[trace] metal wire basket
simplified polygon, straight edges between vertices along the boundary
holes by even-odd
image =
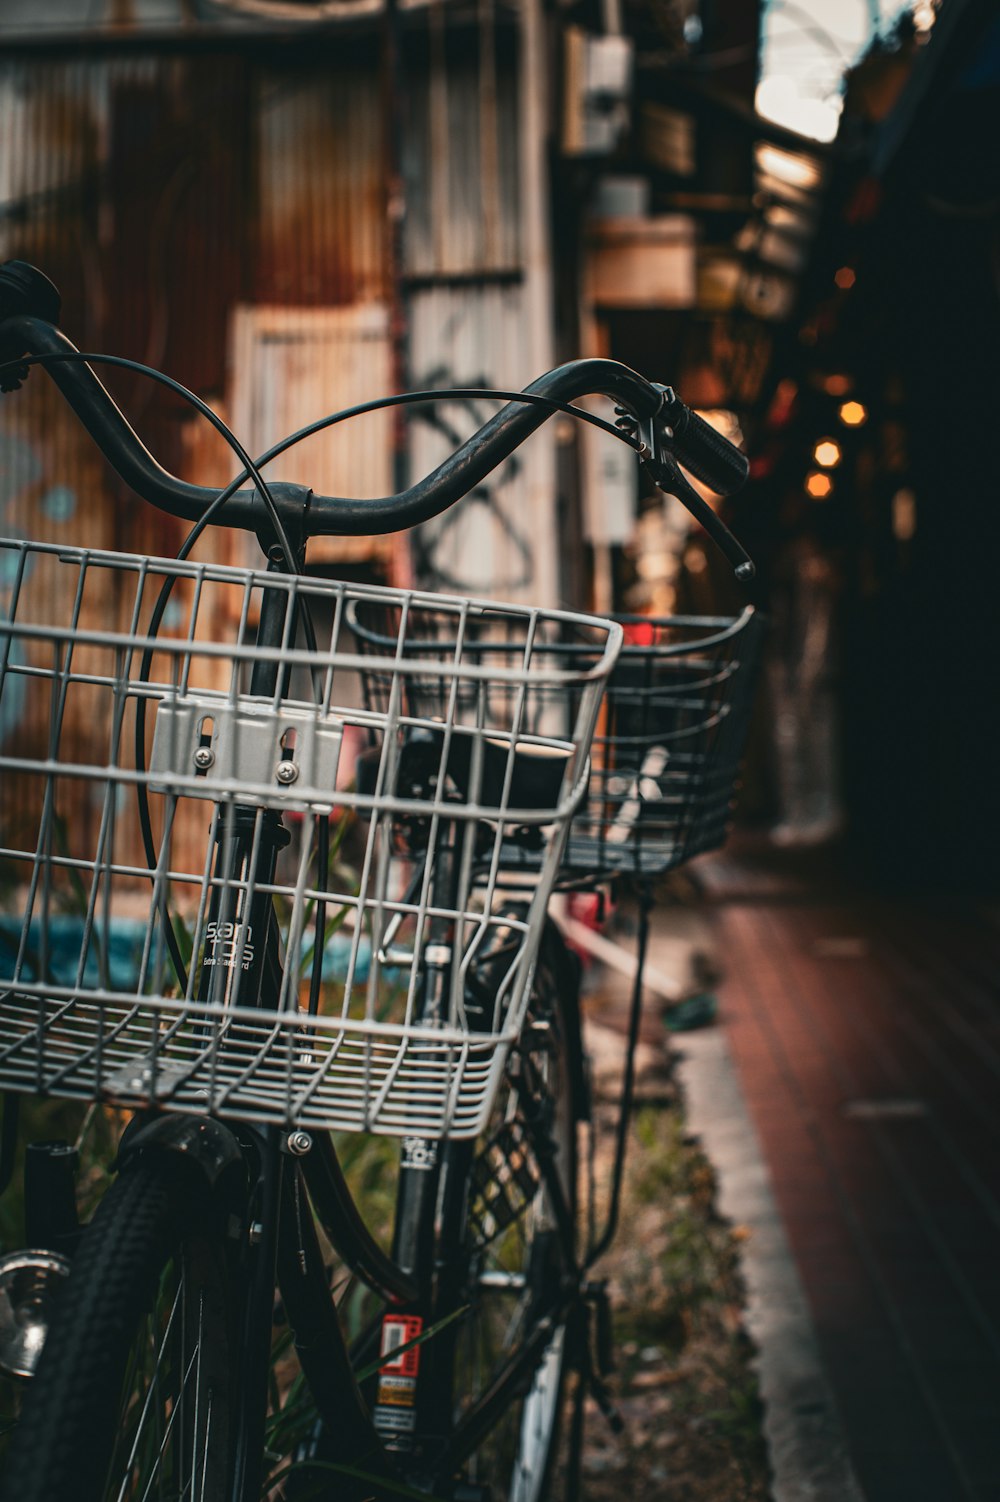
[[[653,878],[722,843],[729,827],[752,704],[752,692],[762,633],[762,618],[750,607],[737,617],[625,617],[626,641],[610,677],[593,746],[588,791],[575,816],[562,855],[561,881],[579,884],[619,875]],[[540,718],[563,719],[576,712],[574,674],[594,659],[595,646],[578,637],[546,644],[550,660],[559,660],[567,671],[536,696],[533,706]],[[448,620],[434,610],[412,614],[402,648],[427,660],[447,655],[451,646]],[[398,638],[399,622],[376,606],[359,604],[351,608],[361,649],[377,654]],[[390,682],[376,665],[369,665],[362,677],[368,703],[384,705]],[[441,687],[430,675],[411,681],[428,714],[439,712]],[[505,854],[508,865],[538,866],[541,851],[524,840]]]
[[[609,680],[602,717],[593,748],[593,767],[588,794],[573,822],[563,856],[564,870],[579,878],[620,874],[655,877],[723,843],[729,830],[752,706],[753,690],[763,628],[760,615],[748,607],[739,617],[661,617],[627,621],[626,642]]]
[[[0,542],[0,889],[0,1088],[273,1122],[420,1137],[473,1136],[480,1130],[525,1012],[541,924],[572,814],[588,788],[588,751],[603,688],[621,642],[620,628],[583,617],[207,565],[153,560],[16,541]],[[540,874],[526,901],[506,897],[504,851],[530,843]],[[411,619],[429,611],[448,623],[448,649],[427,660],[407,649]],[[359,657],[347,620],[356,609],[396,622],[383,648]],[[261,612],[281,620],[280,647],[258,646]],[[362,693],[361,674],[376,671],[386,692],[377,707]],[[554,643],[576,643],[580,652],[553,652]]]

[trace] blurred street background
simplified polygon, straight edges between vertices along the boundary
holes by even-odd
[[[774,1496],[836,1502],[996,1502],[1000,1497],[1000,1002],[1000,781],[997,777],[1000,521],[996,455],[1000,302],[1000,12],[990,0],[263,0],[6,0],[0,11],[0,256],[38,264],[63,292],[63,327],[76,344],[160,366],[218,409],[253,453],[322,414],[393,391],[458,386],[518,388],[567,358],[609,355],[668,385],[748,452],[752,478],[723,512],[759,566],[752,596],[770,622],[736,829],[727,852],[702,859],[659,917],[656,942],[683,950],[663,1005],[702,999],[687,1019],[713,1038],[759,1158],[823,1387],[819,1398],[764,1384],[764,1399],[802,1429],[823,1409],[817,1444],[845,1459],[836,1479],[775,1463]],[[451,512],[408,536],[314,540],[307,566],[320,574],[643,615],[737,613],[747,598],[678,503],[647,486],[624,447],[568,418],[551,422]],[[169,555],[182,531],[129,496],[48,384],[35,375],[21,400],[0,407],[0,513],[8,533]],[[386,496],[423,475],[494,409],[472,400],[367,416],[311,437],[274,474],[343,496]],[[154,454],[189,480],[222,485],[236,469],[220,438],[161,389],[109,371],[107,383]],[[220,532],[214,555],[254,563],[255,540]]]

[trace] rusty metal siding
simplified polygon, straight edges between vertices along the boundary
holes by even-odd
[[[218,125],[198,132],[197,121],[210,88],[228,90],[238,67],[217,62],[210,77],[203,58],[182,67],[169,59],[137,57],[5,64],[0,73],[0,254],[36,262],[55,280],[63,295],[63,325],[82,349],[107,349],[165,367],[208,396],[221,392],[225,377],[225,334],[228,299],[239,295],[240,237],[236,230],[232,161],[238,132]],[[89,439],[41,374],[34,374],[27,395],[4,402],[1,419],[6,433],[44,451],[52,483],[75,496],[75,540],[170,552],[181,534],[178,524],[138,504],[106,469]],[[136,376],[117,373],[104,378],[148,444],[170,468],[183,465],[187,420],[161,391]]]
[[[371,55],[350,66],[291,72],[267,70],[256,78],[254,115],[257,140],[256,264],[252,292],[253,300],[265,304],[331,306],[389,298],[386,228],[386,145],[377,56]]]
[[[383,134],[375,51],[369,46],[367,71],[353,59],[331,70],[323,57],[297,70],[257,66],[239,53],[183,58],[163,54],[53,62],[25,60],[0,67],[0,253],[33,261],[51,274],[64,295],[63,325],[82,347],[111,349],[163,367],[225,410],[230,403],[229,330],[235,309],[255,300],[295,307],[366,304],[386,296]],[[181,526],[128,498],[58,398],[7,401],[0,416],[5,435],[45,450],[53,484],[93,502],[83,535],[99,544],[172,552],[181,534]],[[223,445],[158,388],[119,372],[106,380],[150,447],[167,466],[209,485],[235,472]],[[312,409],[291,415],[299,422],[317,414]],[[30,395],[47,381],[35,374]]]
[[[262,397],[247,401],[248,370],[233,360],[233,328],[243,309],[388,309],[392,301],[386,174],[387,136],[378,33],[365,39],[280,65],[237,52],[185,57],[164,52],[60,61],[23,60],[0,66],[0,251],[42,264],[64,291],[64,325],[82,346],[109,348],[166,368],[241,423],[251,408],[250,447],[274,437],[276,421],[298,426],[338,403],[373,394],[370,382],[391,383],[392,364],[367,372],[337,364],[317,322],[308,375],[270,383]],[[530,379],[516,357],[527,344],[529,316],[516,291],[523,272],[517,34],[508,14],[497,20],[492,0],[482,0],[475,15],[439,3],[430,7],[404,45],[407,208],[405,270],[412,290],[411,383],[458,358],[449,331],[456,317],[466,331],[463,362],[500,381]],[[126,548],[170,552],[183,528],[128,497],[44,379],[35,374],[28,395],[0,407],[3,439],[44,454],[47,487],[61,496],[40,521],[30,487],[5,514],[9,524]],[[205,425],[136,377],[114,374],[107,381],[149,446],[170,467],[205,484],[221,483],[234,472],[231,456]],[[362,495],[390,490],[388,439],[370,429],[343,430],[301,457],[303,478],[320,488]],[[468,284],[468,302],[455,292],[427,303],[428,287]],[[517,572],[510,560],[497,568],[500,587]],[[417,436],[410,471],[426,467]],[[363,544],[350,541],[339,554],[355,560]],[[275,403],[270,419],[261,422],[261,400]]]
[[[86,343],[97,334],[104,294],[103,280],[95,272],[99,228],[98,189],[106,124],[106,94],[94,69],[84,64],[55,63],[26,67],[0,66],[0,254],[3,259],[17,257],[40,264],[60,285],[67,306],[91,311],[81,322],[79,338]],[[0,521],[6,529],[50,540],[65,538],[111,547],[121,537],[106,501],[103,464],[90,441],[45,376],[36,371],[24,391],[0,401]]]

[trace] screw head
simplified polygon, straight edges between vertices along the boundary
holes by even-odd
[[[214,751],[209,746],[200,746],[194,751],[193,760],[196,768],[201,771],[206,771],[214,765],[216,759]]]
[[[285,785],[293,784],[297,779],[299,774],[297,765],[293,761],[283,760],[277,765],[276,772],[276,777],[278,781]]]
[[[312,1137],[307,1131],[297,1130],[290,1133],[287,1139],[287,1148],[293,1155],[302,1156],[308,1153],[312,1146]]]

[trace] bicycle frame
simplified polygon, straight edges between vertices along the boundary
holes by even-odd
[[[85,1058],[97,1057],[93,1097],[127,1102],[168,1100],[181,1108],[172,1118],[181,1151],[189,1147],[206,1122],[197,1112],[216,1113],[216,1127],[237,1146],[248,1171],[249,1191],[239,1227],[246,1239],[240,1251],[237,1289],[243,1321],[240,1337],[245,1356],[235,1379],[235,1467],[226,1489],[232,1502],[256,1502],[262,1485],[269,1362],[275,1285],[278,1285],[320,1419],[324,1422],[324,1455],[332,1455],[334,1465],[362,1473],[372,1464],[388,1481],[396,1451],[407,1480],[451,1498],[450,1480],[517,1397],[524,1397],[559,1329],[574,1341],[571,1357],[601,1404],[602,1388],[591,1366],[586,1309],[595,1292],[583,1280],[600,1247],[577,1248],[572,1196],[566,1196],[557,1161],[555,1111],[538,1105],[548,1073],[548,1049],[519,1036],[531,999],[547,894],[563,854],[569,822],[581,798],[588,772],[584,760],[597,720],[597,696],[606,681],[622,638],[622,628],[577,617],[591,633],[595,626],[606,630],[600,668],[587,666],[574,681],[586,683],[585,707],[576,714],[574,731],[548,740],[549,750],[565,757],[556,779],[562,791],[535,802],[513,795],[522,734],[529,744],[544,741],[539,727],[522,718],[529,681],[536,684],[537,661],[531,655],[539,616],[545,613],[498,606],[509,613],[531,616],[519,671],[499,670],[502,682],[519,684],[513,717],[499,728],[499,742],[490,739],[494,727],[481,717],[470,727],[458,726],[455,709],[461,672],[483,701],[485,674],[461,661],[447,663],[451,675],[447,723],[439,733],[433,715],[416,719],[431,735],[443,734],[439,784],[433,796],[427,857],[432,863],[415,910],[407,900],[394,903],[395,918],[418,913],[415,924],[423,944],[422,969],[412,971],[403,1026],[387,1023],[383,1038],[396,1029],[411,1050],[404,1062],[417,1061],[416,1074],[406,1074],[402,1052],[388,1066],[383,1055],[379,1107],[397,1085],[403,1111],[377,1120],[369,1114],[368,1095],[354,1115],[353,1080],[343,1087],[337,1110],[290,1109],[293,1066],[298,1067],[298,1040],[309,1029],[298,1020],[297,988],[304,925],[301,903],[288,934],[289,959],[281,957],[280,926],[272,893],[283,891],[275,881],[279,853],[288,840],[280,810],[285,800],[283,762],[267,773],[280,785],[269,784],[261,795],[260,777],[231,778],[230,799],[211,782],[192,785],[215,758],[209,745],[204,745],[204,766],[197,745],[184,747],[188,759],[180,770],[171,758],[172,745],[181,745],[184,723],[202,734],[220,702],[214,683],[186,709],[177,709],[175,685],[158,686],[164,710],[159,757],[156,742],[148,759],[140,748],[143,711],[137,710],[136,766],[126,773],[103,762],[84,769],[91,778],[99,777],[106,789],[104,826],[113,827],[112,793],[136,781],[172,798],[192,794],[215,806],[213,847],[204,873],[199,863],[191,877],[179,868],[188,885],[199,890],[198,931],[205,949],[194,997],[196,957],[191,961],[190,988],[182,979],[187,968],[170,929],[165,884],[177,879],[164,852],[150,909],[150,933],[159,932],[174,966],[194,1035],[209,1046],[220,1017],[236,1039],[238,1058],[221,1094],[215,1094],[215,1055],[210,1056],[210,1088],[200,1078],[183,1094],[158,1093],[159,1039],[180,1025],[172,985],[165,991],[157,981],[148,1043],[143,1033],[142,1048],[149,1049],[149,1081],[142,1079],[145,1054],[139,1054],[138,1082],[109,1085],[101,1074],[104,992],[115,996],[104,965],[102,985],[92,987],[91,1032],[84,1035]],[[624,404],[627,431],[615,435],[629,443],[648,465],[655,481],[681,495],[730,558],[742,578],[753,566],[722,523],[677,477],[676,458],[721,493],[729,493],[745,476],[745,459],[688,411],[669,389],[647,381],[612,361],[575,362],[541,378],[513,400],[430,476],[399,495],[363,502],[341,497],[323,497],[299,486],[267,485],[233,436],[201,400],[147,369],[146,374],[179,390],[228,440],[246,467],[243,477],[218,495],[168,475],[142,446],[81,355],[45,319],[59,315],[56,290],[31,267],[0,268],[0,362],[6,360],[16,385],[32,363],[43,363],[117,471],[146,499],[198,524],[189,541],[225,505],[225,522],[254,531],[267,555],[269,575],[300,573],[305,532],[340,536],[392,531],[439,514],[473,487],[554,410],[576,410],[566,405],[574,396],[601,391]],[[538,1221],[528,1229],[532,1252],[508,1285],[488,1274],[479,1286],[524,1288],[526,1306],[517,1310],[529,1332],[513,1354],[493,1365],[486,1379],[490,1382],[455,1423],[451,1387],[456,1325],[447,1323],[460,1312],[460,1272],[475,1270],[491,1238],[499,1233],[488,1229],[477,1243],[478,1230],[468,1231],[469,1186],[475,1143],[491,1113],[487,1083],[496,1087],[510,1050],[520,1136],[505,1137],[506,1122],[489,1139],[501,1151],[527,1143],[531,1192],[545,1190],[546,1202]],[[354,1375],[358,1363],[386,1352],[381,1321],[369,1328],[352,1351],[348,1350],[331,1293],[313,1214],[350,1272],[381,1297],[391,1312],[418,1315],[425,1341],[412,1368],[423,1373],[414,1381],[408,1423],[380,1425]],[[490,905],[498,888],[503,830],[521,828],[522,820],[545,843],[544,878],[537,882],[530,902],[530,923],[519,925],[527,938],[507,977],[494,989],[498,1016],[506,1006],[506,1033],[465,1017],[462,976],[481,984],[468,969],[485,934],[501,934],[519,926]],[[326,1126],[401,1135],[393,1124],[416,1123],[416,1129],[429,1134],[420,1162],[403,1142],[392,1253],[386,1253],[366,1225],[341,1168]],[[234,673],[240,662],[252,662],[249,698],[282,701],[290,674],[282,653],[298,631],[292,592],[264,583],[254,658],[240,633]],[[459,1082],[465,1090],[466,1116],[459,1118],[457,1090],[444,1087],[438,1114],[422,1109],[424,1081],[419,1069],[439,1069],[441,1041],[432,1025],[443,1017],[446,998],[464,1025],[458,1041],[464,1061],[479,1048],[476,1074],[470,1069]],[[454,884],[464,884],[466,898],[474,863],[477,821],[493,821],[495,832],[486,897],[471,914],[475,936],[458,961],[461,927],[471,916],[456,900]],[[284,1013],[265,1024],[280,1042],[268,1063],[283,1070],[288,1059],[288,1095],[283,1103],[264,1097],[266,1079],[249,1012]],[[452,769],[448,760],[453,741],[474,764],[463,835],[448,832],[453,814],[442,789]],[[47,1041],[44,1008],[49,1002],[30,973],[18,1027],[35,1026],[31,1007],[38,1009],[36,1089],[44,1088],[42,1045]],[[303,801],[311,818],[328,819],[342,732],[337,731],[333,758]],[[312,893],[317,920],[309,1010],[315,1013],[320,987],[320,955],[325,937],[324,894],[328,889],[322,876]],[[312,1038],[334,1038],[334,1024],[349,1023],[364,1040],[365,1089],[370,1071],[369,1029],[382,1023],[367,1014],[358,1022],[354,1018],[314,1018]],[[72,1007],[82,984],[101,866],[83,862],[95,874],[76,986],[59,986],[58,1001]],[[398,817],[422,819],[432,803],[396,798],[392,790],[380,807],[383,831]],[[352,986],[364,912],[382,913],[388,874],[372,901],[360,898],[345,995]],[[488,744],[500,747],[502,789],[495,802],[484,796],[484,760]],[[396,702],[379,776],[394,772],[402,725]],[[627,1078],[621,1118],[609,1236],[613,1229],[630,1092]],[[570,1129],[580,1117],[582,1083],[574,1074],[560,1081],[570,1110]],[[31,882],[53,867],[50,820],[33,864]],[[398,701],[408,666],[400,649],[392,656],[392,693]],[[22,974],[34,896],[27,905],[14,979]],[[10,1170],[7,1127],[16,1112],[5,1105],[0,1178]],[[53,741],[43,765],[50,796],[59,766]],[[462,602],[462,633],[469,611],[492,611],[492,605]],[[37,767],[28,757],[9,762],[28,777]],[[301,899],[310,850],[304,847],[299,886],[293,895]],[[107,868],[132,877],[143,873],[141,863]],[[308,1080],[300,1101],[319,1091],[320,1074]],[[575,999],[570,1000],[568,1026],[578,1034]],[[376,810],[378,799],[355,798],[355,806]],[[340,894],[346,911],[355,900],[353,887]],[[448,1054],[456,1048],[455,1028],[443,1039]],[[555,821],[557,834],[546,843],[542,827]],[[489,1076],[483,1073],[482,1054],[493,1050]],[[474,1502],[476,1486],[462,1488],[464,1502]],[[304,1130],[296,1123],[322,1122],[323,1130]],[[118,666],[102,684],[119,686]],[[312,1068],[312,1048],[302,1050],[302,1062]],[[531,1089],[536,1055],[545,1056]],[[238,1089],[248,1078],[256,1087],[240,1096]],[[126,681],[119,702],[125,707],[131,686]],[[155,613],[150,638],[158,637],[159,617]],[[548,620],[572,618],[562,612],[548,612]],[[552,685],[544,663],[538,681]],[[49,672],[54,686],[63,682],[55,668]],[[320,866],[325,862],[325,836],[320,841]],[[32,850],[13,853],[30,863]],[[248,476],[256,488],[238,489]],[[521,1072],[529,1077],[528,1090],[521,1088]],[[143,975],[150,947],[143,949]],[[131,988],[123,1001],[133,1007]],[[272,730],[279,710],[272,706]],[[161,1031],[161,1019],[175,1018]]]
[[[242,1372],[235,1502],[255,1502],[260,1493],[274,1286],[276,1281],[296,1339],[297,1352],[336,1464],[364,1471],[368,1460],[409,1446],[378,1433],[358,1384],[331,1294],[303,1183],[327,1238],[351,1273],[395,1310],[415,1314],[430,1332],[456,1313],[455,1288],[432,1287],[431,1247],[426,1241],[443,1175],[446,1181],[443,1224],[456,1249],[471,1143],[446,1143],[432,1154],[432,1167],[413,1166],[402,1152],[393,1255],[387,1255],[369,1230],[346,1181],[329,1133],[283,1135],[278,1128],[246,1124],[235,1128],[252,1168],[250,1203],[251,1260],[243,1344],[248,1357]],[[220,811],[209,922],[239,922],[225,913],[239,893],[252,895],[247,927],[254,932],[250,993],[257,1008],[274,1007],[283,984],[268,886],[273,881],[277,852],[288,839],[279,815],[237,805]],[[537,1154],[570,1277],[540,1312],[534,1332],[498,1372],[490,1388],[453,1429],[443,1452],[423,1462],[435,1481],[443,1481],[469,1457],[537,1367],[556,1328],[581,1299],[582,1270],[576,1256],[573,1216],[551,1154],[542,1147]],[[453,1339],[455,1331],[443,1330],[427,1342],[424,1379],[417,1383],[413,1415],[415,1436],[445,1432],[451,1423],[442,1421],[452,1395],[426,1376],[434,1367],[434,1342]],[[264,591],[257,641],[262,648],[278,648],[285,638],[287,595]],[[274,660],[255,662],[250,692],[267,698],[273,694],[280,671]],[[202,971],[203,999],[222,999],[228,974],[223,964]],[[280,571],[278,549],[270,553],[269,571]],[[450,859],[435,879],[448,887]],[[435,901],[448,906],[448,891],[440,891]],[[448,985],[448,974],[438,974],[438,985]],[[446,825],[438,840],[451,838]]]

